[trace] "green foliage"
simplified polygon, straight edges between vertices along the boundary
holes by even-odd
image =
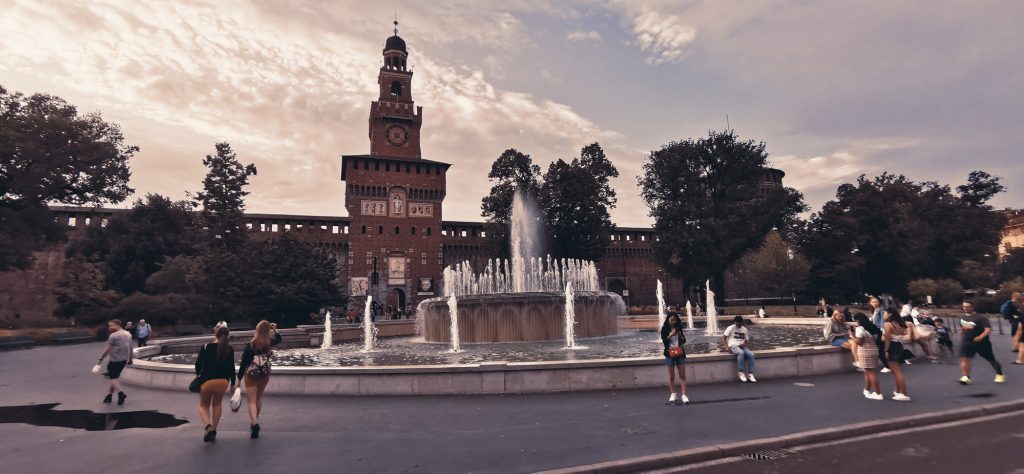
[[[764,142],[743,141],[732,131],[719,133],[712,130],[706,138],[671,143],[650,154],[643,166],[644,173],[638,179],[642,195],[655,221],[655,257],[671,275],[690,281],[700,281],[722,275],[725,269],[745,253],[759,245],[766,234],[775,226],[783,229],[798,214],[806,209],[801,194],[790,188],[768,189],[762,194],[761,176],[768,165]]]
[[[488,222],[487,230],[489,239],[498,255],[507,255],[509,251],[509,227],[514,193],[517,188],[522,190],[535,200],[540,196],[541,184],[540,167],[533,163],[531,156],[511,148],[504,151],[494,162],[487,178],[493,183],[489,194],[482,199],[481,214]]]
[[[244,227],[244,199],[249,193],[243,189],[248,183],[248,177],[256,175],[257,170],[254,164],[242,165],[228,143],[216,143],[216,155],[207,155],[202,163],[209,169],[203,181],[204,191],[194,194],[194,202],[202,208],[201,214],[203,223],[212,244],[229,248],[237,248],[247,237]]]
[[[936,280],[934,303],[944,305],[957,305],[964,299],[963,288],[959,282],[954,279],[948,278]]]
[[[165,258],[184,254],[188,255],[196,253],[193,224],[193,212],[190,204],[186,202],[173,202],[169,198],[155,194],[148,194],[144,200],[138,199],[128,212],[116,214],[109,219],[106,226],[90,226],[83,237],[72,241],[67,250],[68,257],[81,257],[97,265],[102,269],[109,287],[123,294],[128,294],[144,289],[148,277],[158,271]]]
[[[130,174],[128,162],[139,147],[126,145],[118,125],[104,121],[98,113],[79,115],[77,109],[60,98],[43,94],[27,96],[0,87],[0,241],[4,242],[4,249],[0,253],[0,270],[25,267],[32,262],[31,252],[63,239],[64,228],[55,224],[46,207],[49,202],[74,205],[119,203],[134,191],[128,185]]]
[[[1018,276],[1016,278],[1002,282],[1000,285],[1000,290],[1007,293],[1018,292],[1024,293],[1024,276]]]
[[[262,242],[250,242],[245,245],[246,257],[243,261],[223,252],[216,252],[203,257],[204,275],[198,284],[202,292],[214,301],[215,313],[223,319],[256,321],[260,319],[271,319],[287,325],[308,322],[308,314],[328,305],[342,305],[345,300],[336,283],[337,263],[335,258],[286,234],[279,238]]]
[[[997,279],[996,268],[994,264],[988,264],[972,260],[965,260],[958,268],[956,273],[959,280],[965,287],[977,290],[981,290],[986,288],[990,288],[995,285]]]
[[[968,205],[978,207],[982,207],[987,206],[987,202],[993,197],[1006,189],[1003,185],[999,183],[1000,178],[991,176],[989,173],[982,171],[972,171],[968,176],[967,184],[963,185],[957,187],[957,191],[962,201]]]
[[[99,323],[107,319],[111,307],[115,305],[120,296],[117,292],[107,289],[104,276],[98,265],[78,259],[68,259],[65,263],[60,279],[56,282],[55,293],[57,304],[53,315],[66,318],[74,318],[77,323],[88,325]]]
[[[875,294],[896,293],[905,289],[910,281],[921,278],[952,278],[957,276],[957,270],[965,260],[985,261],[985,255],[994,253],[1004,220],[984,202],[987,191],[958,196],[953,194],[949,187],[932,182],[917,183],[903,176],[885,173],[873,179],[860,176],[855,184],[842,184],[837,190],[836,199],[825,204],[820,212],[814,214],[799,233],[800,250],[811,258],[814,291],[825,296],[852,296],[858,291],[856,272],[860,273],[865,291]],[[972,173],[977,181],[980,174]]]
[[[1024,276],[1024,248],[1013,248],[1004,255],[998,266],[997,273],[997,279],[1000,281],[1012,280],[1019,277]]]
[[[146,319],[148,323],[161,326],[196,323],[212,324],[216,319],[216,315],[209,310],[211,304],[204,296],[195,294],[170,293],[155,295],[137,292],[122,299],[112,311],[113,316],[125,320],[131,320]]]
[[[731,270],[738,296],[749,298],[785,296],[801,292],[806,288],[809,276],[810,263],[805,257],[793,251],[777,231],[770,231],[759,248],[744,255]]]
[[[179,255],[167,258],[161,266],[160,270],[147,277],[145,284],[146,292],[152,294],[188,294],[197,292],[197,282],[202,278],[202,258]]]
[[[599,261],[609,242],[609,234],[614,228],[608,209],[615,207],[616,200],[615,193],[609,182],[610,178],[618,176],[618,171],[607,158],[597,142],[582,148],[580,157],[568,163],[560,159],[552,163],[545,174],[541,194],[542,198],[540,204],[544,214],[552,246],[551,253],[561,258],[576,258]]]

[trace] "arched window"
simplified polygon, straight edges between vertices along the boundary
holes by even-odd
[[[402,86],[401,82],[397,81],[392,81],[390,89],[392,96],[399,97],[402,95]]]
[[[417,230],[416,227],[412,227],[411,230],[411,235],[416,235]]]
[[[430,227],[429,226],[426,230],[426,234],[427,236],[431,236],[432,234],[432,228]]]
[[[367,228],[364,224],[362,227],[361,225],[361,232],[362,234],[366,234],[367,232]]]
[[[400,233],[400,227],[398,226],[396,226],[394,230],[395,235],[399,235]]]

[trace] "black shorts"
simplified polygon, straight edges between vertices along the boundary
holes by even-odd
[[[948,339],[941,339],[937,342],[940,346],[944,346],[948,348],[952,349],[953,345],[952,341]]]
[[[115,379],[119,378],[121,374],[127,363],[127,361],[121,361],[117,362],[109,362],[107,368],[107,377],[111,379]]]
[[[987,338],[981,342],[964,341],[961,346],[961,357],[966,358],[973,358],[976,354],[987,360],[993,360],[994,358],[993,348],[991,342]]]

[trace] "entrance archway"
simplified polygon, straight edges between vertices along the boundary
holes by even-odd
[[[406,295],[404,290],[399,288],[393,288],[388,292],[387,303],[387,307],[395,309],[395,314],[390,315],[392,318],[397,317],[397,311],[405,307],[406,303]]]
[[[622,280],[618,279],[611,279],[608,283],[608,291],[615,293],[621,296],[623,295],[625,288],[625,284]]]

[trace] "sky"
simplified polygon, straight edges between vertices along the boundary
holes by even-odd
[[[452,163],[443,214],[448,220],[480,220],[480,200],[491,188],[486,178],[492,162],[508,147],[528,153],[543,168],[556,159],[571,159],[587,144],[598,141],[620,172],[613,221],[622,227],[652,224],[636,184],[647,154],[670,142],[697,138],[730,125],[742,138],[766,142],[770,163],[786,172],[785,184],[802,191],[813,212],[833,196],[839,184],[890,170],[920,181],[961,184],[971,170],[982,169],[1002,178],[1008,190],[992,203],[998,207],[1024,207],[1024,163],[1020,149],[1024,123],[1024,1],[821,1],[799,0],[619,1],[449,0],[373,2],[359,1],[234,1],[185,2],[0,0],[0,85],[17,92],[54,94],[121,126],[128,143],[142,147],[130,164],[136,197],[155,192],[179,199],[200,188],[205,169],[200,161],[221,141],[229,141],[243,162],[256,164],[259,174],[250,179],[249,212],[344,216],[344,183],[340,181],[340,154],[368,154],[367,120],[383,49],[396,13],[414,72],[412,98],[424,109],[423,158]]]

